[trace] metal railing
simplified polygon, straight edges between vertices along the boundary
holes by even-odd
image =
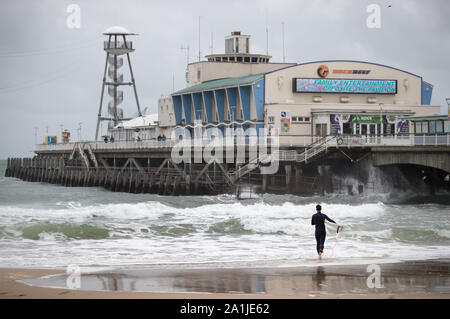
[[[345,147],[349,148],[354,147],[389,146],[450,146],[450,133],[444,134],[406,134],[384,135],[332,135],[326,136],[300,135],[290,136],[291,139],[297,138],[289,146],[296,147],[310,147],[320,142],[325,148],[330,147]],[[88,143],[93,151],[122,150],[137,150],[171,148],[181,141],[170,139],[160,141],[152,139],[151,140],[106,142],[100,141],[86,141],[52,145],[38,144],[34,147],[36,152],[57,151],[72,151],[75,143]],[[273,142],[279,136],[269,136],[265,138],[258,137],[258,139],[240,138],[234,139],[232,143],[228,145],[229,140],[224,138],[222,141],[216,140],[212,145],[212,139],[208,138],[197,140],[183,141],[188,146],[194,147],[199,145],[204,146],[220,146],[225,147],[230,146],[245,146],[254,145],[255,141],[260,144],[266,143],[267,146],[277,146]],[[282,155],[287,161],[294,156],[295,151],[287,151]],[[280,147],[286,146],[280,143]]]
[[[340,135],[336,137],[336,140],[330,141],[329,146],[348,147],[384,146],[450,146],[450,132],[445,134],[405,134],[383,135]]]
[[[76,143],[88,143],[93,151],[112,150],[154,149],[155,148],[170,148],[176,145],[176,141],[172,140],[159,141],[155,140],[144,140],[140,141],[127,141],[111,142],[107,143],[98,141],[99,142],[92,142],[86,141],[54,145],[38,144],[34,147],[36,152],[54,151],[72,151]]]
[[[366,147],[371,147],[396,146],[400,147],[404,146],[409,147],[432,146],[450,146],[450,133],[445,134],[422,135],[412,134],[378,135],[340,135],[326,136],[308,146],[300,154],[295,150],[278,150],[273,158],[277,158],[281,161],[289,161],[306,162],[313,157],[317,156],[331,148],[343,148]]]
[[[122,42],[124,41],[116,41],[118,42],[110,41],[104,41],[104,49],[132,49],[132,42],[130,41]]]

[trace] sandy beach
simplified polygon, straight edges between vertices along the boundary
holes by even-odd
[[[381,288],[367,288],[367,265],[279,268],[241,269],[157,269],[150,267],[134,267],[104,270],[81,274],[81,289],[67,289],[65,282],[67,275],[64,270],[48,269],[30,269],[6,268],[0,269],[0,298],[5,299],[133,299],[147,298],[152,299],[278,299],[338,299],[342,298],[359,299],[363,298],[376,299],[450,299],[450,285],[449,260],[414,261],[381,265]]]

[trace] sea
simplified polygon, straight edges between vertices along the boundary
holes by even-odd
[[[450,194],[445,192],[432,195],[411,193],[406,186],[404,191],[394,191],[387,185],[353,196],[341,193],[304,197],[291,195],[253,194],[238,200],[234,194],[211,196],[164,196],[153,194],[114,193],[99,187],[65,187],[4,177],[7,161],[0,161],[0,267],[29,268],[63,268],[70,265],[91,266],[137,266],[144,265],[163,268],[188,268],[285,267],[352,264],[383,263],[444,258],[450,258]],[[314,231],[311,220],[316,204],[321,204],[325,213],[345,228],[339,235],[333,226],[328,229],[323,260],[319,262],[316,253]]]

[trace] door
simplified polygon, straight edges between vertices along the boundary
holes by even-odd
[[[327,124],[316,124],[316,135],[319,136],[323,137],[327,135]]]
[[[376,124],[368,124],[369,128],[369,142],[371,143],[375,143],[376,141]]]
[[[361,123],[360,127],[361,133],[361,139],[367,143],[375,143],[376,139],[376,124],[374,123]]]
[[[363,124],[360,125],[361,135],[365,135],[363,136],[367,135],[368,129],[368,124],[363,123]]]

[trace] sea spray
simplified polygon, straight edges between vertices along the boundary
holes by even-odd
[[[429,196],[427,205],[413,204],[408,194],[398,201],[406,192],[395,193],[383,185],[384,181],[382,177],[376,182],[382,186],[373,193],[367,188],[363,194],[355,196],[339,193],[308,197],[289,195],[262,194],[257,198],[238,201],[234,195],[175,197],[169,197],[152,194],[113,193],[97,188],[69,188],[37,183],[29,183],[6,177],[0,185],[0,267],[65,267],[69,265],[115,265],[150,264],[156,267],[277,267],[317,265],[315,247],[314,229],[310,219],[317,203],[321,203],[324,213],[345,226],[330,260],[336,232],[329,228],[322,264],[346,264],[439,258],[448,258],[450,254],[450,237],[449,202],[441,200],[447,195]],[[394,194],[396,199],[394,204],[391,199]]]

